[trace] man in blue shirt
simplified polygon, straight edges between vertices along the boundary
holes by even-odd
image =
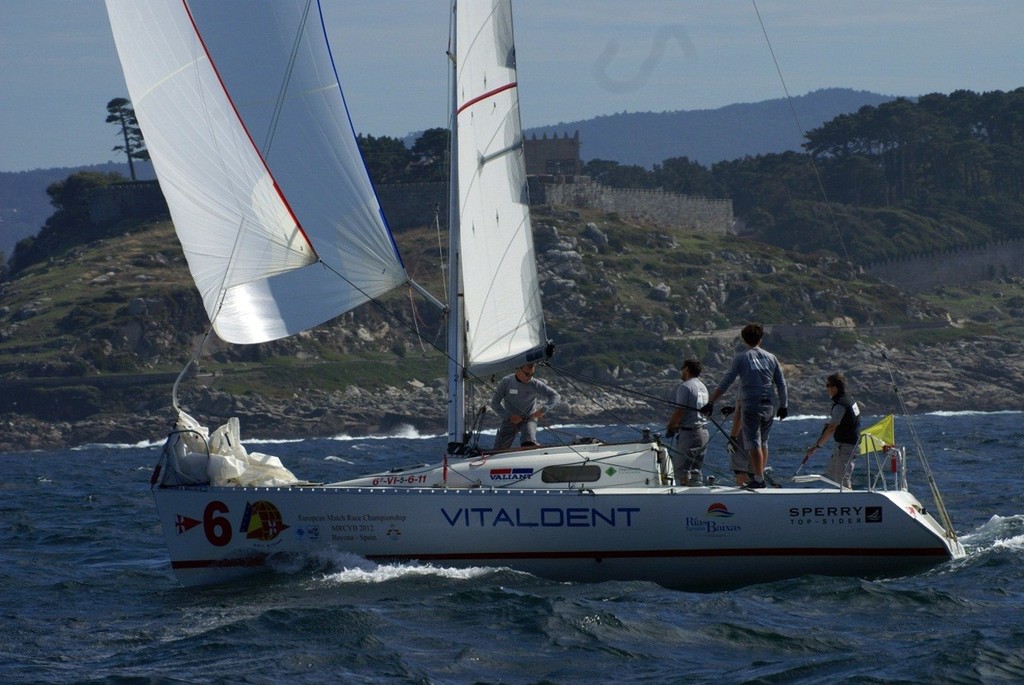
[[[726,392],[734,380],[739,376],[741,385],[742,423],[741,432],[745,448],[749,453],[753,478],[747,485],[748,488],[765,488],[764,472],[768,457],[768,436],[776,416],[782,421],[788,414],[788,390],[782,369],[776,357],[760,347],[764,332],[763,326],[757,323],[749,323],[741,330],[741,337],[749,348],[735,357],[726,375],[711,395],[708,403],[701,411],[709,415],[713,410],[713,403]],[[777,390],[779,407],[776,413],[774,406],[774,398]]]

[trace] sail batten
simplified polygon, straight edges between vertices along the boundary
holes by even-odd
[[[256,343],[291,335],[328,320],[400,285],[407,277],[367,175],[328,48],[322,22],[308,21],[309,13],[320,11],[314,0],[279,0],[258,7],[210,0],[107,0],[108,14],[132,101],[192,274],[218,336],[231,343]]]

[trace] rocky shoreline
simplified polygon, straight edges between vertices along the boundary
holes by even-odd
[[[851,391],[870,414],[901,413],[903,403],[909,412],[1019,410],[1024,387],[1024,342],[995,338],[945,345],[921,346],[889,351],[885,360],[867,346],[841,352],[822,349],[822,362],[812,360],[799,364],[784,364],[790,388],[790,414],[824,415],[828,407],[822,379],[836,367],[844,370],[851,382]],[[426,383],[416,381],[372,393],[353,387],[334,392],[314,391],[277,402],[254,396],[235,396],[203,386],[182,392],[181,406],[213,429],[234,415],[241,421],[243,439],[277,439],[394,434],[409,429],[424,434],[444,433],[445,388],[442,379]],[[554,369],[541,369],[541,375],[561,392],[564,403],[548,416],[552,425],[625,424],[658,431],[671,411],[666,401],[678,379],[676,369],[651,370],[644,376],[632,371],[606,385],[578,389],[559,379]],[[110,415],[102,414],[76,421],[49,422],[11,412],[0,416],[0,452],[64,449],[87,444],[135,444],[162,440],[171,429],[174,416],[168,397],[166,410]],[[721,354],[707,362],[704,380],[712,385],[724,373],[729,355]],[[497,422],[492,414],[484,418],[483,427],[493,429]]]
[[[534,226],[540,282],[550,328],[565,341],[553,362],[598,381],[590,386],[558,376],[558,368],[541,369],[541,376],[562,393],[564,404],[548,415],[553,424],[623,424],[660,430],[671,410],[666,401],[678,380],[678,363],[691,354],[705,362],[704,382],[717,384],[736,352],[740,322],[783,310],[788,324],[766,324],[765,348],[780,355],[790,383],[790,415],[824,415],[829,407],[823,377],[836,370],[846,373],[852,393],[870,415],[911,412],[1020,409],[1024,386],[1024,343],[1012,335],[980,334],[976,331],[1017,331],[1024,295],[1017,282],[1001,281],[990,299],[994,303],[966,330],[946,312],[860,277],[856,269],[828,256],[809,264],[757,246],[742,252],[735,241],[679,243],[687,233],[629,225],[603,215],[590,224],[575,211],[540,211]],[[115,263],[105,241],[70,252],[49,266],[84,274],[71,287],[52,293],[34,273],[12,283],[0,312],[0,340],[11,343],[1,371],[5,392],[0,394],[0,452],[69,448],[87,444],[136,444],[162,441],[173,425],[170,391],[177,372],[168,371],[195,349],[208,323],[197,294],[185,277],[184,256],[167,246],[174,243],[170,224],[120,236]],[[443,380],[427,378],[370,392],[359,388],[318,389],[316,375],[306,375],[300,386],[315,388],[277,399],[193,379],[181,384],[180,406],[212,429],[238,416],[244,439],[384,435],[412,429],[424,434],[443,434],[447,400]],[[257,367],[272,357],[294,358],[313,370],[322,350],[356,359],[408,352],[408,336],[370,310],[350,313],[331,324],[281,341],[243,348],[210,342],[205,351],[222,369],[241,364]],[[149,283],[180,279],[168,293],[149,297]],[[899,347],[880,355],[880,340]],[[495,417],[485,417],[484,429],[496,428]],[[404,237],[415,252],[415,234]],[[846,312],[833,319],[826,312]]]

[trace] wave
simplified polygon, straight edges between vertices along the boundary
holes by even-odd
[[[342,442],[388,440],[398,438],[402,439],[417,440],[435,439],[442,437],[442,434],[436,433],[422,433],[412,425],[408,424],[400,424],[393,432],[385,434],[375,435],[363,435],[355,436],[347,434],[340,434],[323,439]]]
[[[994,515],[975,531],[961,536],[961,540],[965,546],[980,549],[1006,548],[1016,550],[1024,550],[1024,514],[1013,514],[1006,516]]]
[[[148,449],[162,448],[167,438],[162,438],[158,440],[146,440],[135,443],[89,443],[68,448],[68,451],[109,450]]]
[[[926,412],[925,416],[950,417],[979,416],[1002,415],[1024,414],[1024,411],[1018,410],[1000,410],[990,411],[968,410],[962,410],[952,411],[947,410],[943,411]]]
[[[242,442],[247,445],[250,444],[290,444],[305,442],[308,438],[278,438],[274,439],[266,438],[244,438]]]

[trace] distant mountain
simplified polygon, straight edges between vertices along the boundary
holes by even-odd
[[[585,120],[527,129],[526,136],[558,136],[580,134],[581,156],[584,161],[603,159],[647,168],[666,159],[683,156],[707,166],[719,161],[736,159],[744,156],[798,150],[804,141],[802,133],[815,128],[841,114],[855,112],[865,105],[876,106],[896,98],[869,92],[840,88],[817,90],[788,100],[778,99],[746,104],[736,104],[712,110],[622,113]],[[794,119],[794,110],[800,125]]]
[[[103,173],[117,172],[129,178],[129,170],[126,163],[108,163],[74,167],[61,167],[15,172],[0,172],[0,252],[4,253],[6,259],[10,258],[18,241],[37,234],[54,210],[45,188],[56,182],[64,180],[73,173],[88,171]],[[136,166],[137,174],[140,179],[153,180],[155,176],[151,164],[141,163]]]

